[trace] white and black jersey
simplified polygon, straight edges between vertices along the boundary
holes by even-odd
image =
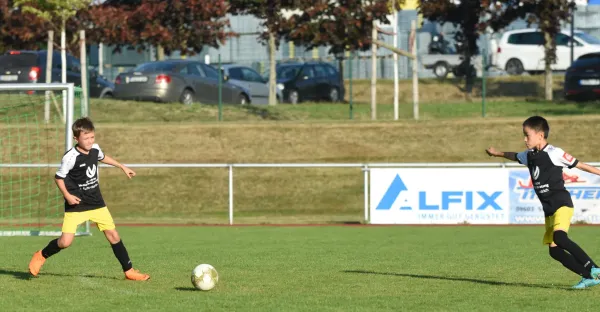
[[[80,212],[105,207],[105,203],[101,194],[98,179],[98,161],[104,159],[104,155],[98,144],[94,144],[87,155],[79,152],[77,148],[73,147],[67,152],[63,156],[60,168],[56,173],[56,179],[64,179],[65,185],[68,192],[81,200],[79,204],[70,206],[65,199],[65,212]]]
[[[534,189],[538,197],[542,204],[545,216],[551,216],[560,208],[564,206],[573,208],[573,203],[570,193],[566,190],[563,175],[563,168],[573,168],[578,164],[578,160],[560,148],[548,144],[541,150],[529,150],[518,153],[517,158],[518,162],[527,166],[531,176]]]

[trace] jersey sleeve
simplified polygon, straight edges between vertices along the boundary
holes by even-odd
[[[98,151],[98,160],[100,161],[104,159],[105,157],[104,153],[103,153],[98,144],[93,144],[92,148],[97,149]]]
[[[527,165],[528,162],[527,159],[528,150],[525,151],[521,152],[518,152],[516,156],[517,160],[520,164]]]
[[[59,170],[56,172],[55,177],[57,179],[65,179],[70,170],[73,169],[74,166],[77,158],[77,154],[72,153],[68,153],[63,156]]]
[[[578,164],[578,159],[577,159],[568,153],[563,150],[563,149],[555,147],[554,149],[549,152],[549,156],[552,161],[556,166],[565,167],[570,169],[574,167]]]

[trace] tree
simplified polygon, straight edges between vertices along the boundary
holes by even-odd
[[[50,27],[46,21],[30,13],[24,12],[18,8],[14,8],[14,4],[12,0],[0,0],[0,52],[11,49],[19,50],[22,49],[37,49],[43,46],[47,37],[46,29]]]
[[[404,0],[396,0],[392,2],[385,0],[362,1],[358,0],[346,0],[327,2],[320,0],[306,0],[298,3],[302,12],[292,15],[289,21],[290,32],[285,36],[289,40],[308,49],[320,46],[330,46],[329,53],[335,55],[341,63],[344,51],[365,51],[371,48],[372,40],[371,35],[374,21],[384,24],[390,23],[387,17],[392,12],[393,8],[399,10]]]
[[[91,0],[14,0],[14,6],[21,7],[24,12],[31,13],[54,25],[58,25],[61,33],[61,54],[62,68],[61,75],[62,83],[66,83],[67,74],[66,73],[66,21],[75,16],[79,10],[86,8],[90,5]]]
[[[529,25],[536,23],[543,34],[543,40],[545,55],[545,99],[549,101],[553,100],[553,94],[552,89],[553,83],[551,66],[556,63],[556,35],[560,32],[561,22],[569,21],[570,15],[570,0],[503,0],[495,2],[499,5],[495,5],[489,12],[491,16],[489,22],[489,26],[496,31],[505,27],[513,21],[519,18],[525,19]]]
[[[290,22],[284,15],[284,10],[292,10],[296,8],[294,1],[286,0],[231,0],[229,12],[234,15],[252,15],[263,21],[262,24],[263,30],[260,34],[259,41],[263,43],[268,42],[269,46],[269,61],[270,65],[269,84],[269,105],[275,105],[277,101],[276,98],[276,65],[275,54],[280,41],[290,30]]]
[[[466,78],[465,89],[466,97],[470,96],[474,82],[475,75],[475,71],[471,63],[471,58],[479,52],[477,41],[479,37],[480,18],[487,9],[489,5],[489,1],[471,0],[463,0],[459,1],[451,0],[421,0],[419,7],[419,11],[423,14],[423,17],[431,21],[443,24],[448,22],[459,27],[460,31],[456,32],[455,39],[462,47],[461,51],[457,51],[463,56],[463,61],[459,66],[458,70],[464,73]]]
[[[169,1],[149,0],[109,0],[102,4],[94,6],[80,18],[93,29],[91,37],[93,41],[115,45],[117,50],[124,46],[136,48],[141,51],[149,45],[158,46],[158,59],[162,59],[165,54],[169,55],[174,51],[179,50],[182,55],[193,55],[202,51],[205,45],[217,47],[225,41],[227,37],[234,36],[233,32],[226,30],[230,26],[229,20],[225,18],[228,7],[226,0],[205,1],[201,0],[173,0]]]

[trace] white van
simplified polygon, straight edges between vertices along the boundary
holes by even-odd
[[[540,72],[545,70],[544,56],[545,57],[543,42],[544,44],[543,33],[538,29],[530,28],[526,29],[514,30],[503,33],[494,56],[494,65],[500,69],[504,70],[511,75],[519,75],[526,71],[530,73]],[[557,50],[556,51],[557,59],[556,64],[551,65],[552,70],[562,71],[566,70],[570,65],[570,40],[571,38],[569,30],[562,30],[556,37]],[[574,60],[584,54],[596,52],[600,52],[600,40],[584,32],[578,30],[574,32]]]

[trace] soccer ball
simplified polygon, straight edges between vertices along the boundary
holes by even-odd
[[[210,290],[215,287],[218,282],[218,274],[216,270],[212,265],[208,264],[201,264],[196,266],[192,272],[191,279],[193,286],[197,289],[201,290],[206,291]]]

